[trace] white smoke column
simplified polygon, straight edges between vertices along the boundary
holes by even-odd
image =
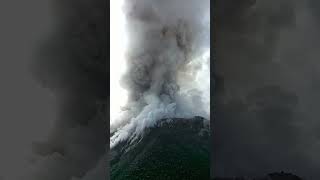
[[[128,92],[127,101],[123,109],[114,120],[111,121],[111,148],[122,140],[136,138],[147,127],[153,126],[157,120],[165,118],[189,118],[195,116],[200,116],[210,119],[209,115],[210,91],[210,28],[210,0],[204,0],[196,1],[192,0],[133,0],[124,2],[122,8],[126,18],[127,40],[126,46],[120,51],[113,51],[117,53],[111,60],[115,65],[120,60],[125,59],[127,69],[120,72],[125,72],[124,76],[121,76],[120,83]],[[118,99],[111,100],[111,104],[117,104]],[[125,67],[123,66],[111,66],[111,69]],[[116,93],[111,93],[111,97],[119,97]],[[115,33],[110,35],[119,41]]]

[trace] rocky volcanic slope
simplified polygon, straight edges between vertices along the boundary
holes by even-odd
[[[209,156],[210,152],[209,147],[209,121],[200,117],[196,117],[191,119],[181,119],[177,118],[173,119],[164,119],[159,121],[155,127],[146,129],[143,135],[139,139],[132,142],[127,141],[119,144],[111,150],[111,180],[146,180],[150,179],[157,180],[195,180],[210,179],[210,163]]]

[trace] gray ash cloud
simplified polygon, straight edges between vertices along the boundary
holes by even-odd
[[[25,170],[18,179],[45,180],[106,179],[108,176],[106,154],[108,150],[108,128],[109,124],[107,116],[108,90],[106,46],[107,35],[105,10],[107,2],[98,0],[90,1],[80,1],[71,1],[65,2],[53,1],[53,9],[56,21],[56,27],[48,34],[46,39],[42,41],[36,53],[37,57],[33,64],[32,69],[35,79],[42,87],[50,89],[54,93],[58,100],[58,106],[57,115],[52,129],[47,133],[49,135],[47,140],[34,142],[33,147],[34,154],[30,159],[29,163]]]
[[[93,0],[95,1],[53,1],[57,28],[51,31],[46,40],[41,42],[41,46],[37,53],[37,57],[33,65],[34,79],[43,87],[48,89],[57,96],[58,106],[57,116],[52,129],[48,132],[49,136],[47,140],[34,143],[33,154],[26,169],[22,172],[15,173],[21,175],[18,179],[43,180],[52,180],[105,179],[108,175],[108,155],[109,143],[108,132],[109,120],[107,116],[108,93],[107,64],[109,60],[106,56],[107,35],[105,9],[107,1]],[[175,21],[179,18],[172,18],[173,22],[166,22],[164,26],[154,26],[161,29],[150,31],[150,35],[158,31],[160,36],[168,36],[161,45],[174,47],[166,47],[171,50],[166,52],[165,47],[156,48],[159,44],[154,40],[142,46],[135,46],[140,49],[136,53],[128,53],[132,57],[146,57],[151,62],[143,62],[143,58],[137,58],[135,62],[139,64],[133,64],[129,71],[136,76],[124,78],[124,82],[133,90],[130,96],[131,99],[139,99],[139,93],[149,88],[151,93],[156,95],[146,99],[153,101],[161,96],[163,102],[172,102],[177,89],[176,79],[174,77],[174,69],[182,66],[186,61],[189,49],[188,39],[189,34],[185,32],[184,21]],[[172,57],[161,52],[176,54],[177,58],[161,65],[160,55]],[[182,2],[163,2],[162,10],[169,6],[176,7]],[[144,56],[140,54],[143,48],[153,49]],[[191,101],[181,101],[192,111]],[[136,29],[137,33],[144,29],[152,28],[155,23],[151,26],[147,25],[141,29]],[[137,13],[137,15],[153,21],[152,17]],[[159,56],[155,60],[147,56]],[[199,95],[200,91],[193,91],[193,94]],[[183,8],[192,8],[190,4]],[[164,42],[174,40],[174,43]],[[192,3],[198,7],[199,3]],[[137,43],[146,43],[138,40]],[[175,13],[171,11],[173,17]],[[144,79],[147,76],[151,78]],[[167,16],[166,20],[170,20]]]
[[[317,61],[319,44],[318,37],[319,25],[318,21],[320,17],[317,11],[320,7],[314,0],[303,1],[286,0],[274,1],[258,0],[254,1],[248,0],[223,0],[215,2],[216,18],[216,57],[215,72],[217,76],[216,107],[216,118],[214,122],[214,150],[212,160],[214,167],[214,174],[218,176],[257,176],[271,172],[282,171],[291,172],[307,179],[319,179],[317,171],[320,161],[318,154],[320,141],[318,127],[319,126],[317,109],[319,100],[318,87],[319,66]]]
[[[141,132],[146,127],[154,125],[156,121],[163,118],[178,117],[191,117],[195,115],[200,115],[209,118],[208,107],[208,96],[204,97],[209,90],[208,84],[201,85],[208,88],[206,90],[200,89],[196,83],[193,87],[184,85],[188,82],[193,82],[195,77],[200,69],[209,66],[209,57],[203,58],[197,61],[205,51],[209,49],[209,9],[210,1],[204,0],[198,2],[177,0],[171,1],[155,1],[137,0],[135,1],[125,1],[124,12],[126,16],[128,36],[129,40],[125,58],[128,67],[127,71],[122,79],[122,86],[128,91],[129,95],[128,102],[122,116],[116,123],[111,126],[111,133],[115,133],[111,139],[111,144],[115,144],[124,139],[133,137]]]

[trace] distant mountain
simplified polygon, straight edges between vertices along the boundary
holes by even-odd
[[[210,153],[209,144],[209,121],[204,119],[201,117],[196,117],[189,119],[183,119],[179,118],[159,120],[155,127],[146,129],[141,137],[132,142],[126,141],[119,144],[111,150],[111,180],[146,180],[150,179],[155,180],[201,180],[210,179],[210,162],[209,157]]]

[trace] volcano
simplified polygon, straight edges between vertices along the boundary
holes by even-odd
[[[146,179],[161,180],[165,179],[170,180],[195,180],[210,179],[210,148],[209,140],[210,136],[209,127],[209,120],[208,120],[198,116],[189,119],[181,118],[163,119],[158,121],[154,127],[146,128],[144,132],[137,138],[126,140],[120,143],[111,149],[111,180],[142,180]]]

